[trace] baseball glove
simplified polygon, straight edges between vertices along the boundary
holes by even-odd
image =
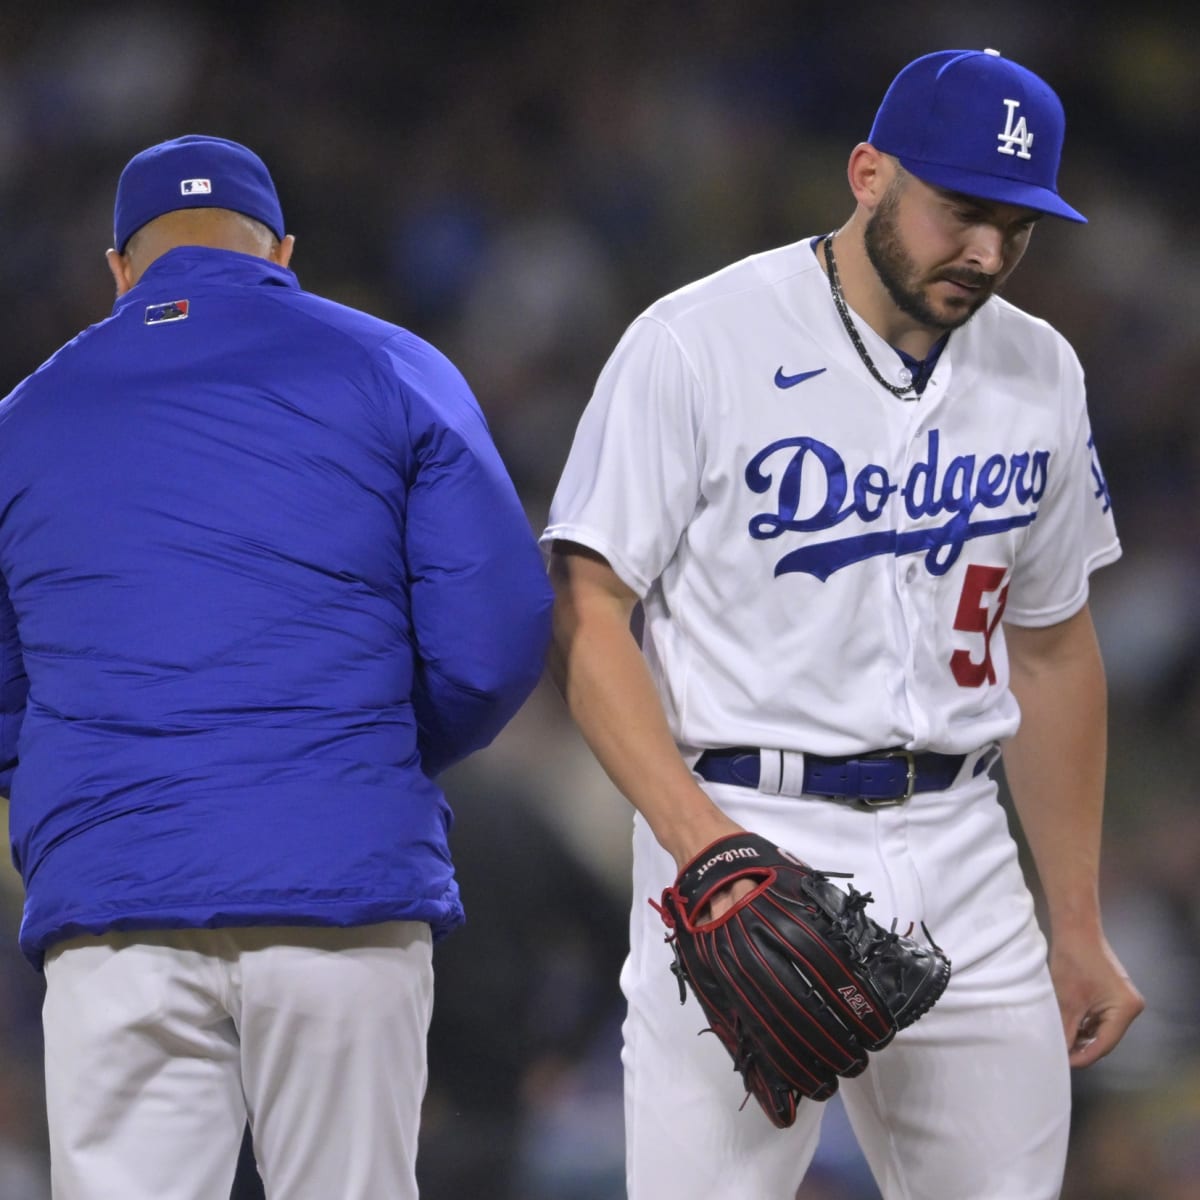
[[[829,874],[815,870],[758,835],[746,833],[721,838],[690,862],[656,905],[669,929],[681,1001],[686,1002],[686,981],[751,1093],[775,1125],[783,1129],[794,1123],[799,1099],[825,1100],[837,1090],[839,1077],[853,1077],[867,1068],[869,1052],[885,1048],[897,1031],[916,1021],[938,1001],[950,977],[950,962],[936,945],[925,946],[876,924],[864,911],[872,896],[831,884]],[[754,888],[716,921],[707,920],[708,901],[720,889],[743,877],[755,882]]]

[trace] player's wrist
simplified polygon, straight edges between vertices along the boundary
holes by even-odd
[[[654,831],[659,844],[674,858],[677,869],[681,870],[706,848],[722,838],[746,832],[743,828],[705,798],[705,807],[679,815],[660,824]]]
[[[1056,939],[1064,938],[1098,940],[1104,939],[1099,898],[1094,889],[1089,889],[1082,894],[1063,897],[1046,896],[1046,914],[1052,937]]]

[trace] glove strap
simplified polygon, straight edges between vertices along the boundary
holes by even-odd
[[[765,838],[750,832],[725,836],[713,842],[685,865],[674,885],[663,893],[663,907],[671,910],[677,922],[682,923],[689,932],[718,927],[735,914],[737,910],[771,885],[776,880],[776,867],[785,860],[781,851]],[[744,878],[755,878],[759,885],[717,921],[696,922],[694,915],[703,912],[712,896],[732,882]]]

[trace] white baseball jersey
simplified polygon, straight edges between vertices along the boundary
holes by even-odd
[[[1068,343],[1048,325],[996,297],[951,335],[920,400],[898,400],[870,377],[840,321],[810,240],[750,257],[655,303],[631,325],[606,366],[579,426],[542,541],[571,540],[599,552],[645,604],[645,650],[675,737],[683,750],[747,744],[833,756],[895,746],[962,754],[1012,734],[1018,726],[1000,619],[1037,627],[1066,619],[1084,605],[1090,571],[1120,556],[1104,479],[1092,445],[1081,368]],[[899,357],[865,323],[856,324],[868,352],[884,376],[902,383]]]

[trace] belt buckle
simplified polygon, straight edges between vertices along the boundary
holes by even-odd
[[[905,803],[911,799],[915,792],[916,776],[916,753],[906,749],[895,749],[869,753],[861,756],[865,759],[888,759],[901,758],[905,760],[907,770],[906,787],[902,796],[889,798],[873,798],[859,797],[859,803],[868,808],[877,808],[897,806]]]

